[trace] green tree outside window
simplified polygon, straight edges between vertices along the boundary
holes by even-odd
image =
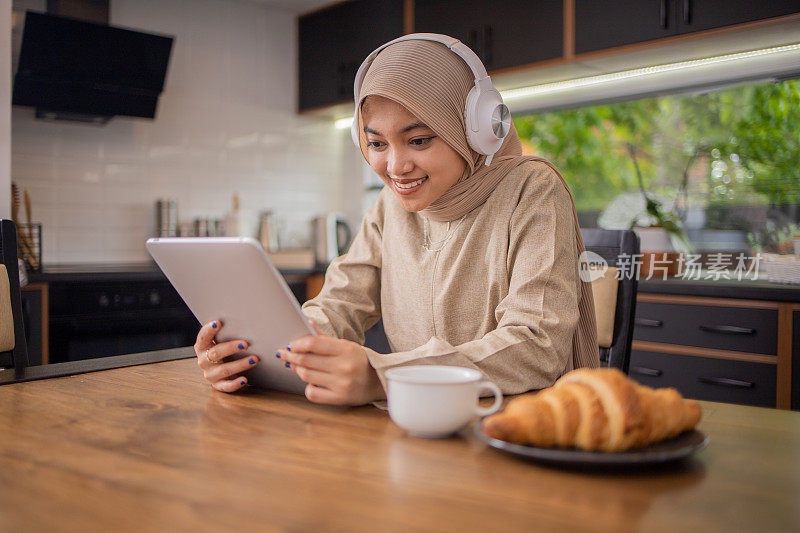
[[[672,234],[683,235],[682,226],[690,207],[702,207],[706,212],[706,228],[747,231],[752,249],[776,252],[786,235],[798,230],[800,219],[800,87],[794,79],[777,83],[748,84],[701,94],[676,95],[552,112],[523,115],[514,119],[527,153],[534,153],[549,158],[560,168],[573,191],[579,212],[598,212],[621,194],[640,191],[647,201],[648,211]],[[743,212],[758,206],[767,215],[760,218],[736,215],[736,208]]]

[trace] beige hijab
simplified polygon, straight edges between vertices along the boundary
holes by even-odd
[[[522,156],[521,143],[513,124],[499,151],[495,155],[490,166],[485,166],[486,157],[472,150],[467,142],[464,112],[467,94],[474,85],[474,75],[465,62],[441,43],[421,40],[410,40],[396,43],[379,52],[366,74],[359,97],[357,121],[361,151],[366,160],[366,140],[361,107],[366,96],[375,95],[391,99],[400,104],[425,123],[457,152],[467,163],[464,173],[458,181],[421,213],[432,220],[447,221],[458,219],[484,203],[499,182],[514,168],[527,161],[539,161],[551,167],[572,197],[570,190],[560,173],[548,160],[534,156]],[[591,284],[581,281],[579,304],[579,323],[573,338],[573,368],[599,366],[594,307]],[[572,206],[575,223],[578,256],[585,250],[573,201]]]

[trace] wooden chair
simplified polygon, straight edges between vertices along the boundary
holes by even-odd
[[[581,229],[586,250],[597,254],[605,260],[609,268],[603,277],[593,281],[593,291],[598,327],[598,341],[601,366],[615,367],[628,374],[638,285],[638,264],[640,249],[638,236],[630,230]]]
[[[17,257],[17,240],[15,224],[10,220],[0,219],[0,368],[23,368],[28,366],[28,358],[21,304],[21,298]]]

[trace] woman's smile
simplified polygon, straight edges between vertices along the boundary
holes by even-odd
[[[425,176],[418,179],[392,179],[392,183],[395,189],[398,194],[407,195],[413,194],[419,190],[423,184],[427,182],[428,178],[429,177]]]

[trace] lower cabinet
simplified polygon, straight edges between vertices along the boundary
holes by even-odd
[[[797,341],[800,337],[800,303],[736,298],[639,292],[638,294],[629,374],[632,378],[648,386],[677,388],[686,398],[787,409],[800,409],[800,348]]]
[[[776,407],[776,396],[777,366],[773,364],[757,363],[716,358],[680,355],[634,350],[631,355],[629,376],[642,384],[653,387],[675,387],[684,397],[705,400],[768,407]]]
[[[106,273],[100,281],[94,271],[76,271],[72,273],[50,276],[50,280],[33,282],[22,288],[23,314],[30,365],[68,362],[93,358],[188,346],[194,343],[200,324],[167,279],[162,274],[138,271]],[[319,292],[324,276],[298,271],[283,273],[288,285],[299,304]]]

